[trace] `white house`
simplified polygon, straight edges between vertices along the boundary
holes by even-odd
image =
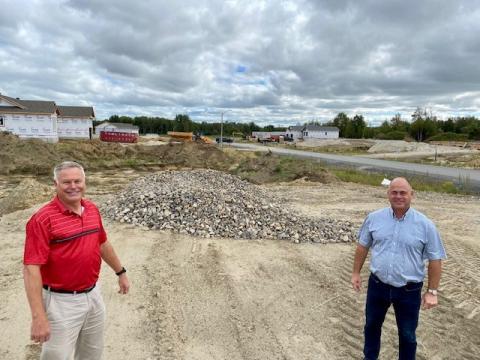
[[[18,98],[13,98],[0,94],[0,131],[8,131],[19,136],[21,138],[37,138],[52,142],[58,142],[57,123],[58,110],[54,101],[47,101],[22,100]]]
[[[139,135],[139,127],[131,124],[129,123],[117,123],[103,122],[95,127],[95,134],[99,134],[101,131],[114,132],[118,132],[135,134]]]
[[[80,139],[91,139],[93,132],[93,121],[95,118],[93,107],[67,106],[58,106],[57,126],[58,136],[59,138]]]
[[[13,98],[0,94],[0,131],[8,131],[19,136],[21,138],[36,138],[51,142],[57,142],[59,138],[90,139],[92,133],[93,127],[92,123],[95,118],[93,107],[59,106],[53,101],[22,100],[18,98]]]
[[[336,127],[326,126],[312,125],[308,125],[303,128],[302,134],[303,140],[316,139],[335,139],[339,138],[339,129]]]
[[[302,126],[298,125],[299,126],[291,126],[287,128],[285,135],[285,137],[293,140],[302,139],[303,137],[303,130],[305,127],[306,126]]]

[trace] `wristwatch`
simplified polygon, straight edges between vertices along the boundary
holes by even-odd
[[[437,296],[438,293],[437,289],[427,289],[427,292],[433,295],[433,296]]]
[[[126,273],[127,269],[126,271],[125,267],[121,267],[123,268],[118,272],[116,272],[116,275],[119,276],[123,274],[124,273]]]

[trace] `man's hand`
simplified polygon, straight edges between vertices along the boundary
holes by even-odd
[[[361,290],[362,286],[362,282],[361,275],[358,273],[352,273],[352,275],[351,282],[354,290],[358,292]]]
[[[118,277],[119,289],[118,293],[123,294],[127,294],[129,291],[130,286],[128,278],[125,272]]]
[[[50,337],[50,326],[48,320],[45,316],[37,316],[39,317],[33,319],[32,321],[31,328],[31,340],[38,343],[42,343],[48,341]]]
[[[438,297],[428,292],[427,292],[423,295],[422,300],[422,308],[425,310],[427,310],[437,306],[438,304]]]

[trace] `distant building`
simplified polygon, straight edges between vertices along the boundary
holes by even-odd
[[[129,123],[117,123],[103,122],[95,127],[95,134],[100,134],[101,131],[116,132],[139,134],[139,127],[131,124]]]
[[[302,139],[303,137],[303,130],[305,126],[302,126],[298,125],[296,126],[292,126],[288,127],[286,132],[285,137],[291,139],[291,140],[295,140]]]
[[[57,123],[58,109],[54,101],[47,101],[22,100],[18,98],[13,98],[0,94],[0,131],[8,131],[19,136],[21,138],[37,138],[51,142],[58,142]]]
[[[51,142],[56,142],[61,138],[90,139],[93,127],[92,123],[95,118],[93,107],[61,106],[57,106],[54,101],[23,100],[19,98],[13,98],[0,94],[0,131],[8,131],[19,136],[21,138],[36,138]]]
[[[339,138],[339,129],[336,127],[327,126],[311,125],[304,126],[292,126],[288,127],[284,137],[294,140],[298,140],[321,139],[335,139]]]
[[[252,138],[261,141],[265,139],[270,139],[273,137],[285,136],[285,132],[281,131],[256,131],[252,132]]]
[[[314,139],[335,139],[339,138],[339,129],[336,127],[327,126],[311,125],[306,125],[303,130],[303,140]]]
[[[67,106],[58,106],[59,115],[57,117],[57,124],[58,138],[83,139],[91,139],[93,134],[93,121],[95,118],[93,107]]]

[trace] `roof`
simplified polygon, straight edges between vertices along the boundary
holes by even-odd
[[[293,126],[289,126],[287,129],[287,130],[294,131],[302,131],[305,126],[301,125],[297,125]]]
[[[133,125],[129,123],[115,123],[105,122],[96,126],[98,128],[103,128],[109,126],[120,129],[134,129],[138,130],[140,128],[137,126]]]
[[[298,125],[296,126],[292,126],[288,127],[288,130],[293,131],[301,131],[305,128],[304,127],[303,125]]]
[[[95,117],[93,107],[71,106],[58,106],[59,114],[60,116],[67,117]]]
[[[26,100],[16,99],[0,94],[0,98],[12,106],[0,106],[0,113],[9,113],[44,114],[53,114],[57,112],[57,107],[54,101],[48,101]]]
[[[337,127],[327,126],[311,125],[307,125],[305,128],[305,130],[310,131],[335,131],[339,132],[339,130]]]

